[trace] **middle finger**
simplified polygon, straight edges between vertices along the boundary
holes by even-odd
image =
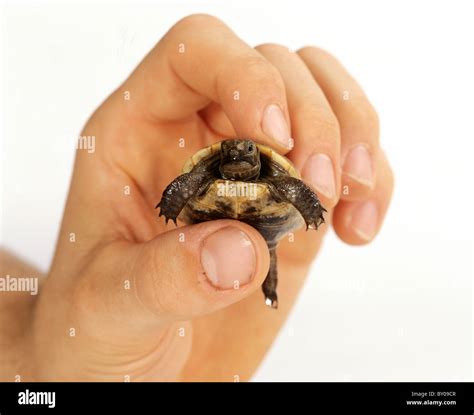
[[[323,92],[314,79],[311,73],[299,56],[283,46],[271,44],[265,44],[255,48],[279,70],[285,85],[294,141],[294,149],[287,155],[302,173],[303,178],[315,189],[323,204],[327,209],[332,207],[338,202],[340,186],[340,135],[338,122]]]

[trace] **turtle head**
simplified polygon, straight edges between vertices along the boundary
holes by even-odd
[[[221,159],[219,169],[223,179],[232,180],[244,180],[242,181],[257,179],[260,173],[261,166],[260,159],[260,153],[258,147],[252,140],[246,139],[230,139],[222,142],[221,147]]]

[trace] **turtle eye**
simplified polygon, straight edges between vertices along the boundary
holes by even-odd
[[[248,152],[252,152],[254,148],[253,144],[249,144],[248,147]]]

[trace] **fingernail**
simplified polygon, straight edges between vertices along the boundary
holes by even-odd
[[[377,226],[378,220],[378,209],[376,203],[373,201],[368,201],[361,204],[355,208],[352,214],[350,225],[358,236],[365,241],[369,241],[373,239],[376,233]]]
[[[362,184],[372,188],[374,183],[371,157],[367,149],[364,145],[358,145],[349,151],[343,166],[343,173]]]
[[[293,148],[293,141],[290,135],[290,131],[285,117],[281,109],[278,105],[272,104],[268,105],[264,111],[261,126],[262,124],[262,129],[265,134],[273,139],[281,145],[289,149]]]
[[[317,192],[321,193],[329,199],[333,199],[336,194],[336,188],[333,164],[330,158],[325,154],[315,154],[308,159],[303,170],[303,176],[307,179]]]
[[[221,289],[227,289],[246,284],[250,281],[254,274],[256,265],[256,255],[253,244],[247,235],[239,229],[231,226],[221,229],[210,235],[204,240],[201,251],[201,262],[207,277],[212,284]]]

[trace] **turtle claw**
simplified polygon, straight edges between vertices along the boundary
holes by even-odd
[[[175,226],[177,226],[177,219],[172,217],[169,217],[165,216],[165,224],[167,225],[170,219],[174,222]],[[162,216],[163,215],[161,211],[159,215],[160,216]]]
[[[172,220],[175,224],[177,227],[177,215],[171,209],[167,209],[167,205],[166,201],[161,200],[156,206],[155,209],[159,207],[160,207],[160,209],[158,217],[164,216],[165,218],[165,224],[168,224],[168,220]]]
[[[265,299],[265,304],[270,307],[274,309],[277,309],[278,307],[278,301],[276,295],[276,293],[273,298],[267,297]]]
[[[307,215],[309,216],[304,218],[306,225],[306,230],[311,229],[318,230],[319,226],[324,223],[325,223],[325,218],[324,220],[323,212],[328,212],[325,208],[320,205],[318,205],[318,209],[311,215]]]
[[[321,217],[317,219],[317,220],[309,222],[306,222],[306,231],[309,229],[318,230],[319,226],[323,223],[325,223],[324,219],[321,219]]]

